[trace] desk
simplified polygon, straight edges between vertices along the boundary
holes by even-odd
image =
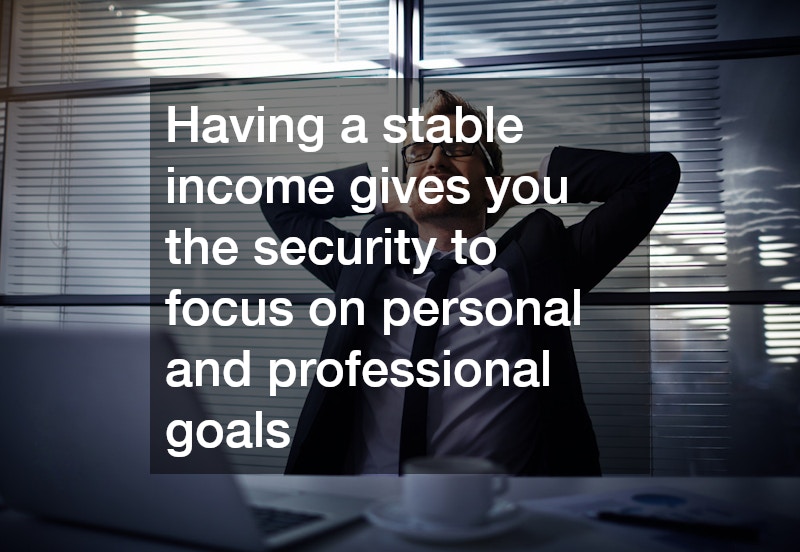
[[[604,478],[514,478],[507,497],[516,501],[660,486],[700,494],[732,504],[741,504],[770,514],[770,526],[759,545],[715,539],[712,550],[794,550],[800,540],[800,478],[665,478],[608,477]],[[595,522],[548,513],[536,512],[522,527],[497,538],[460,545],[441,546],[410,542],[362,522],[285,549],[329,552],[420,551],[472,550],[477,551],[582,550],[638,550],[642,547],[625,538],[624,529],[606,531]],[[19,550],[52,550],[174,552],[199,549],[139,537],[47,522],[5,509],[0,511],[0,549],[4,551]],[[399,495],[400,479],[396,477],[328,477],[240,476],[241,483],[251,493],[260,493],[267,489],[336,493],[383,499]]]

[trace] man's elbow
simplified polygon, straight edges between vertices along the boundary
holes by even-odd
[[[662,152],[654,155],[657,156],[654,169],[662,185],[667,189],[671,190],[670,197],[674,194],[680,181],[681,173],[680,165],[674,155],[668,152]]]
[[[673,154],[666,152],[662,152],[652,154],[650,171],[651,193],[652,200],[659,206],[662,212],[671,201],[676,191],[680,181],[681,175],[681,171],[679,163]]]
[[[662,170],[666,181],[673,189],[677,189],[678,183],[681,179],[681,167],[674,155],[668,152],[665,152],[658,154],[661,158],[661,162],[663,166]]]

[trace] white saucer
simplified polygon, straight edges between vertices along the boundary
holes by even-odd
[[[489,512],[486,521],[478,525],[466,526],[454,526],[425,521],[409,517],[398,500],[378,502],[370,506],[365,513],[366,518],[374,525],[410,539],[434,543],[453,543],[486,538],[503,533],[519,525],[527,516],[528,512],[513,503],[502,500],[497,500]]]

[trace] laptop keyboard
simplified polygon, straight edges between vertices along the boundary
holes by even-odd
[[[255,507],[253,509],[259,526],[263,534],[270,535],[291,528],[318,520],[324,517],[318,514],[301,513],[273,508]]]

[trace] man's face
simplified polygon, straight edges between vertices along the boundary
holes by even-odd
[[[444,184],[446,193],[448,179],[454,176],[465,177],[468,181],[469,200],[462,204],[452,204],[445,198],[434,204],[427,204],[420,199],[416,188],[408,203],[418,224],[436,218],[452,218],[485,217],[489,197],[485,179],[487,175],[485,159],[479,147],[476,143],[472,155],[460,157],[448,157],[438,145],[434,149],[430,158],[414,163],[408,164],[408,178],[416,177],[417,183],[427,176],[436,176]],[[447,116],[450,122],[450,137],[456,137],[455,115]],[[473,135],[474,129],[470,123],[464,125],[463,131],[465,135]]]

